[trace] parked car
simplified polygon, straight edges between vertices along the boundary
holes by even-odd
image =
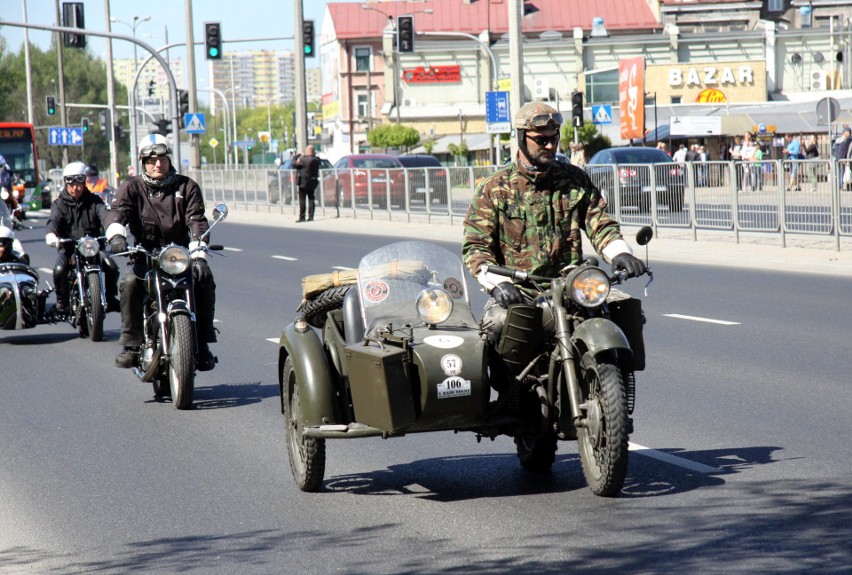
[[[410,200],[427,202],[427,186],[428,188],[428,202],[446,204],[447,200],[447,171],[435,156],[426,154],[399,155],[398,160],[407,170],[408,182],[407,191]]]
[[[405,183],[403,166],[397,157],[381,154],[355,154],[345,156],[335,163],[332,170],[323,172],[322,177],[323,195],[326,206],[350,207],[353,199],[356,205],[372,205],[386,210],[388,195],[392,206],[405,206]]]
[[[291,188],[298,185],[298,175],[297,171],[293,166],[293,159],[291,158],[283,162],[279,165],[277,171],[270,171],[271,175],[269,185],[269,203],[277,203],[282,195],[284,204],[289,204],[292,198],[298,198],[298,191],[296,188],[291,194]],[[333,168],[330,161],[324,158],[320,158],[320,171]]]
[[[636,146],[638,147],[614,147],[599,151],[587,162],[586,171],[608,200],[613,203],[615,188],[613,178],[618,177],[621,206],[636,206],[643,214],[651,211],[651,169],[654,165],[656,196],[657,203],[667,205],[670,212],[680,212],[683,208],[685,192],[685,169],[672,160],[665,152],[656,148]]]

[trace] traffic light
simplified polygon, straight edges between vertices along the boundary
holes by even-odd
[[[312,20],[303,21],[302,27],[303,39],[304,54],[306,58],[315,56],[315,34],[314,21]]]
[[[113,129],[114,140],[116,141],[122,138],[124,134],[123,127],[119,124],[114,124]]]
[[[583,124],[583,92],[577,91],[572,93],[572,118],[574,127],[581,127]]]
[[[151,79],[148,84],[148,87],[147,92],[149,97],[153,97],[155,93],[155,89],[156,85],[155,80]]]
[[[188,91],[184,90],[179,90],[177,91],[179,103],[180,128],[184,128],[185,119],[185,115],[189,113]]]
[[[205,24],[205,36],[206,56],[208,60],[221,60],[222,56],[222,41],[220,23],[218,22],[209,22]]]
[[[46,96],[46,108],[48,116],[54,116],[56,113],[56,101],[54,96]]]
[[[89,130],[89,121],[88,117],[83,117],[81,120],[81,124],[83,133],[87,133]]]
[[[82,2],[64,2],[62,8],[62,26],[64,27],[84,29],[84,7]],[[63,47],[84,49],[86,46],[86,34],[63,33]]]
[[[154,122],[152,127],[150,133],[166,136],[172,131],[171,126],[171,120],[164,118]]]
[[[399,53],[410,53],[414,52],[414,29],[413,16],[399,16],[397,19],[397,49]]]

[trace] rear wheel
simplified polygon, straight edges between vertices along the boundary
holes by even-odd
[[[292,474],[299,489],[306,492],[316,492],[320,490],[322,484],[325,468],[325,439],[304,437],[304,433],[299,393],[301,385],[292,364],[292,359],[288,356],[284,366],[284,374],[282,390],[288,454]]]
[[[85,321],[91,341],[95,342],[103,340],[103,329],[105,314],[103,302],[101,296],[102,289],[101,282],[101,278],[99,272],[90,272],[87,277],[87,282],[88,286],[86,294],[85,319],[81,317],[81,326]]]
[[[169,359],[168,373],[170,390],[173,403],[177,409],[189,409],[192,405],[194,390],[194,384],[195,360],[194,356],[191,321],[188,315],[176,315],[172,319],[169,347]]]
[[[584,402],[581,406],[585,415],[586,426],[578,428],[578,441],[579,453],[584,475],[592,492],[599,496],[612,497],[618,494],[622,488],[626,477],[628,461],[628,419],[626,395],[621,370],[615,365],[605,362],[600,362],[588,351],[581,360],[582,381]]]

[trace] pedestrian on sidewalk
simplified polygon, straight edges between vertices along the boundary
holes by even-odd
[[[315,209],[315,191],[318,186],[319,180],[320,159],[315,154],[315,149],[313,145],[308,145],[305,150],[304,154],[296,157],[292,165],[298,170],[299,208],[299,216],[297,223],[308,221],[313,221]]]

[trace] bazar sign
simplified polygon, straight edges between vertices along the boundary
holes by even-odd
[[[679,68],[669,68],[668,73],[670,86],[700,86],[750,84],[754,84],[754,72],[752,67],[748,65],[741,65],[735,70],[728,66],[721,67],[714,66]]]
[[[461,70],[459,65],[450,65],[448,66],[440,66],[420,67],[409,69],[403,71],[403,80],[408,83],[430,83],[461,82]]]

